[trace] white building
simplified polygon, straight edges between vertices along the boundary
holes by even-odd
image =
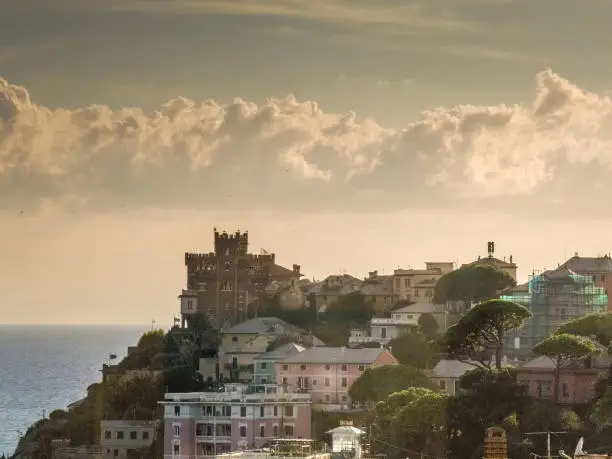
[[[116,458],[123,459],[127,457],[129,452],[150,447],[154,441],[157,424],[156,422],[135,420],[103,420],[100,422],[101,432],[101,444],[104,456],[108,458]]]

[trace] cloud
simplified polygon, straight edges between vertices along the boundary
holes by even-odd
[[[537,74],[535,97],[531,103],[516,105],[439,107],[425,112],[402,129],[389,129],[369,118],[359,119],[355,113],[327,113],[314,101],[299,101],[294,97],[272,98],[261,105],[239,99],[226,106],[210,100],[199,103],[178,96],[149,114],[138,108],[113,109],[99,105],[72,110],[43,107],[31,100],[27,89],[0,79],[0,208],[17,210],[51,205],[93,212],[124,208],[187,208],[219,210],[257,209],[367,211],[434,207],[475,209],[490,208],[508,212],[602,212],[610,207],[612,160],[612,99],[583,90],[548,69]]]
[[[480,30],[479,26],[457,17],[444,8],[434,11],[420,2],[404,2],[400,3],[389,1],[375,2],[360,0],[267,0],[263,2],[258,0],[110,0],[103,2],[94,2],[90,0],[83,3],[68,2],[67,6],[82,8],[101,8],[110,10],[148,13],[181,14],[220,14],[250,16],[260,16],[303,19],[337,25],[368,26],[389,28],[406,33],[422,30],[435,30],[441,32],[462,32],[473,33]]]

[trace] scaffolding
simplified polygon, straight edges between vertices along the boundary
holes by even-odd
[[[596,286],[591,276],[580,275],[564,267],[532,276],[527,285],[520,286],[502,295],[502,299],[516,302],[528,308],[532,312],[532,317],[528,319],[520,332],[521,348],[531,350],[535,344],[551,335],[563,324],[589,314],[606,312],[608,305],[608,299],[605,288]]]

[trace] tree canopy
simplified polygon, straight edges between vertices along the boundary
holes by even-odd
[[[565,324],[560,327],[559,328],[556,333],[561,334],[567,333],[596,339],[601,345],[608,347],[612,342],[612,314],[608,313],[601,313],[599,314],[592,314],[581,317]]]
[[[344,322],[356,325],[364,325],[373,317],[375,312],[371,303],[365,299],[365,296],[359,292],[354,292],[342,296],[335,302],[329,305],[325,313],[325,318],[332,322]]]
[[[449,301],[463,302],[467,308],[474,303],[485,301],[495,297],[503,290],[509,287],[516,285],[516,281],[507,273],[489,266],[476,264],[474,265],[465,266],[450,272],[440,278],[435,287],[434,302],[438,304],[443,304]]]
[[[537,354],[549,357],[555,364],[554,401],[559,403],[559,397],[560,377],[561,367],[569,362],[585,358],[594,354],[598,350],[597,346],[591,339],[581,336],[574,335],[566,333],[555,334],[548,338],[538,343],[534,346],[533,351]]]
[[[432,313],[424,313],[419,315],[418,323],[419,329],[422,334],[428,338],[432,338],[437,334],[439,330],[439,325]]]
[[[495,365],[499,370],[502,361],[505,335],[511,330],[521,327],[526,319],[531,317],[531,313],[522,305],[509,301],[493,299],[478,304],[472,308],[462,317],[458,323],[450,327],[440,341],[441,348],[450,356],[456,358],[467,358],[480,361],[485,366],[490,366],[490,359],[486,353],[493,351],[495,359]]]
[[[352,385],[349,390],[349,394],[353,402],[362,403],[375,402],[386,399],[391,394],[412,387],[434,388],[432,384],[425,374],[413,367],[406,365],[385,365],[366,369],[358,379]]]
[[[437,353],[433,348],[434,344],[427,341],[426,337],[419,333],[405,333],[390,341],[389,346],[393,353],[400,363],[423,369],[432,367],[439,359]]]

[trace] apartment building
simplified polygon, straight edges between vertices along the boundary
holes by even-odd
[[[225,384],[223,392],[183,393],[167,393],[161,403],[164,407],[164,456],[169,458],[192,459],[213,458],[220,454],[252,448],[260,448],[274,438],[311,438],[311,396],[306,393],[294,393],[286,388],[274,385]]]
[[[254,372],[253,381],[256,384],[276,384],[276,363],[288,357],[304,351],[306,348],[295,343],[288,343],[253,359]]]
[[[431,302],[433,299],[433,290],[438,279],[450,272],[454,269],[454,262],[425,262],[425,269],[396,269],[392,277],[393,287],[393,292],[399,300],[415,301],[422,302]]]
[[[101,438],[100,442],[104,457],[111,458],[125,459],[133,452],[141,449],[148,448],[152,445],[155,435],[157,423],[151,421],[131,420],[104,420],[100,421]]]
[[[302,391],[310,394],[315,408],[326,410],[340,410],[349,408],[351,404],[349,389],[367,368],[385,365],[397,365],[398,361],[389,350],[381,348],[352,349],[343,347],[313,347],[276,363],[277,381],[285,387],[293,391]]]

